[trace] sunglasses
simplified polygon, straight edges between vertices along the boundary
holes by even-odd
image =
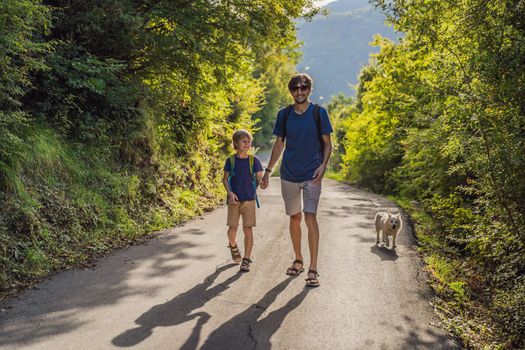
[[[310,88],[306,85],[300,85],[302,86],[298,86],[292,87],[291,91],[293,92],[297,92],[297,91],[301,90],[301,92],[305,92]]]

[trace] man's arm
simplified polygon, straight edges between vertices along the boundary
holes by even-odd
[[[320,183],[323,177],[326,170],[327,165],[332,152],[332,146],[330,133],[326,135],[322,135],[323,141],[323,161],[321,165],[314,173],[313,181],[316,183]]]
[[[283,151],[284,147],[284,141],[282,137],[277,137],[273,145],[272,150],[271,156],[268,164],[267,169],[272,170],[274,166],[277,162]],[[265,171],[262,179],[261,188],[264,189],[268,187],[269,181],[270,172],[269,171]]]

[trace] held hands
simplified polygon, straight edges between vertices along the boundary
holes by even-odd
[[[235,193],[234,193],[230,191],[228,195],[229,197],[229,202],[232,203],[238,202],[238,198]]]
[[[321,165],[320,167],[315,170],[313,177],[313,182],[316,184],[321,184],[321,181],[324,176],[324,175],[326,168],[324,165]]]
[[[266,189],[268,187],[269,183],[269,172],[265,172],[265,173],[262,178],[260,187],[262,188],[260,189]]]

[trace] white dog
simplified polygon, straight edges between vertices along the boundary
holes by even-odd
[[[396,238],[399,231],[401,227],[402,223],[400,214],[393,215],[389,212],[378,212],[375,217],[375,225],[377,236],[376,242],[380,244],[379,235],[381,230],[382,234],[382,239],[386,246],[389,246],[389,240],[388,236],[391,235],[393,236],[393,247],[396,248]]]

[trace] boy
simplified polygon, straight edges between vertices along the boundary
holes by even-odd
[[[252,227],[256,225],[255,204],[256,206],[256,189],[262,178],[262,166],[258,158],[248,153],[251,148],[252,140],[252,135],[247,131],[242,129],[234,132],[232,139],[234,148],[237,152],[225,161],[223,183],[228,194],[228,219],[227,219],[229,247],[233,261],[237,263],[241,262],[240,271],[249,272],[252,261],[250,258],[253,245],[253,231]],[[236,242],[236,237],[239,220],[241,216],[243,222],[244,242],[245,254],[241,261],[241,255]]]

